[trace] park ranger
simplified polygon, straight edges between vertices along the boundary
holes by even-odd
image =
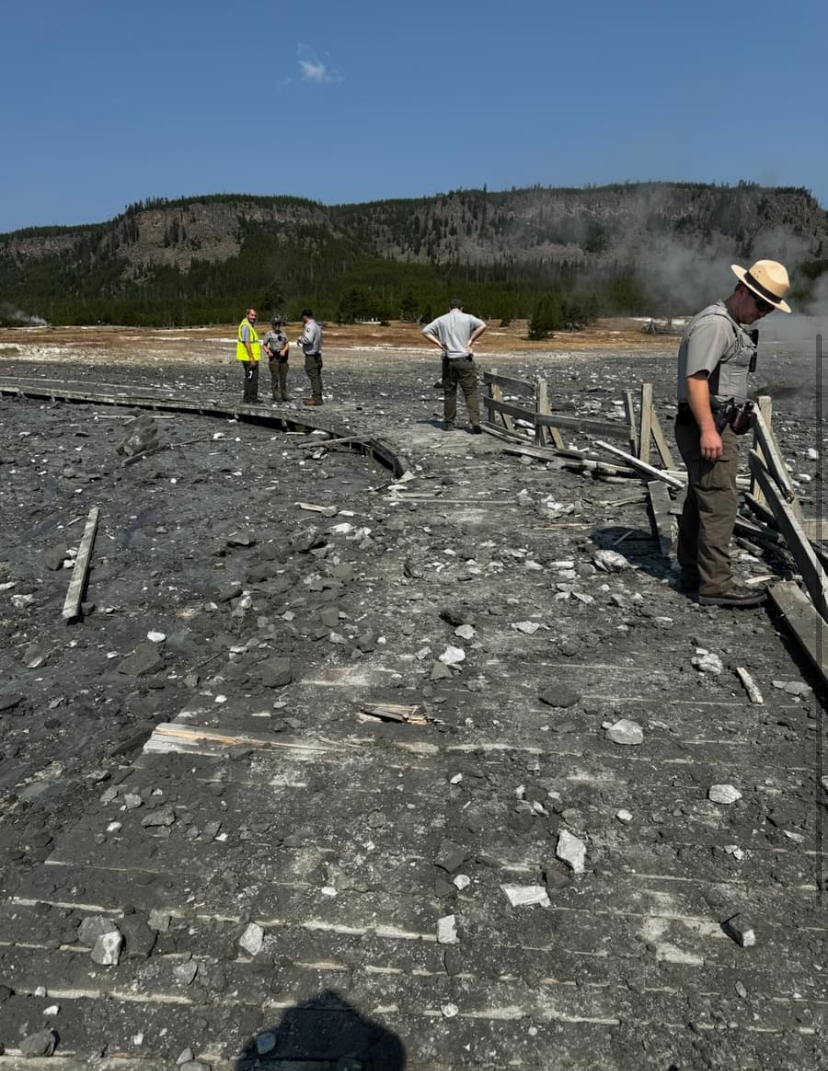
[[[788,273],[781,263],[760,259],[747,270],[735,264],[730,267],[739,280],[731,296],[700,311],[686,326],[678,352],[678,410],[675,429],[676,441],[688,471],[688,489],[679,526],[678,559],[681,569],[680,590],[696,597],[700,604],[730,607],[756,606],[767,596],[765,588],[745,588],[734,585],[729,549],[737,512],[738,431],[749,427],[748,374],[755,366],[758,332],[746,329],[776,309],[791,313],[784,299],[790,288]]]

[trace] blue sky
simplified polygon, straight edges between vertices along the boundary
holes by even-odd
[[[401,3],[397,0],[239,0],[232,4],[210,0],[125,0],[0,0],[0,31],[5,47],[0,73],[0,231],[30,225],[104,220],[143,197],[220,192],[290,193],[331,203],[422,195],[459,187],[594,184],[651,179],[804,185],[828,207],[828,90],[824,60],[828,5],[815,2],[674,3],[534,0]]]

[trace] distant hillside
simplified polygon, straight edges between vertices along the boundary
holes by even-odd
[[[329,206],[298,198],[219,194],[171,201],[152,199],[133,205],[112,221],[85,226],[30,228],[0,236],[0,311],[18,310],[56,322],[198,323],[233,320],[249,302],[295,315],[300,306],[310,301],[327,318],[418,318],[441,310],[450,291],[459,288],[480,313],[490,316],[528,315],[544,294],[570,300],[572,319],[610,311],[655,311],[670,298],[657,264],[674,258],[749,259],[754,254],[794,257],[806,283],[828,263],[828,216],[806,189],[652,183],[576,189],[535,188],[508,191],[462,190],[425,198]]]

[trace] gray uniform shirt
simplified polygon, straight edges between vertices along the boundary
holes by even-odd
[[[679,402],[688,402],[687,377],[703,371],[707,372],[712,405],[714,409],[732,398],[741,403],[747,398],[747,379],[750,363],[756,352],[756,347],[749,333],[731,317],[722,300],[705,308],[692,319],[685,329],[678,352],[677,395]]]
[[[305,324],[304,331],[297,341],[302,348],[305,355],[317,354],[321,352],[323,341],[323,333],[321,328],[315,320],[310,320]]]
[[[483,321],[458,309],[453,309],[448,313],[436,319],[422,329],[422,334],[436,337],[442,345],[444,353],[449,359],[456,359],[469,356],[468,344],[471,335],[478,327],[485,326]]]
[[[286,336],[281,331],[277,332],[271,330],[265,336],[263,340],[263,347],[267,347],[274,357],[278,357],[288,340]],[[283,360],[287,360],[287,354]]]

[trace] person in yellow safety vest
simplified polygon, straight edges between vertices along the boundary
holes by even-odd
[[[261,356],[261,345],[255,326],[257,319],[256,309],[250,308],[239,325],[237,337],[236,354],[236,359],[242,363],[244,374],[244,389],[243,402],[251,404],[258,404],[258,390],[259,364]]]

